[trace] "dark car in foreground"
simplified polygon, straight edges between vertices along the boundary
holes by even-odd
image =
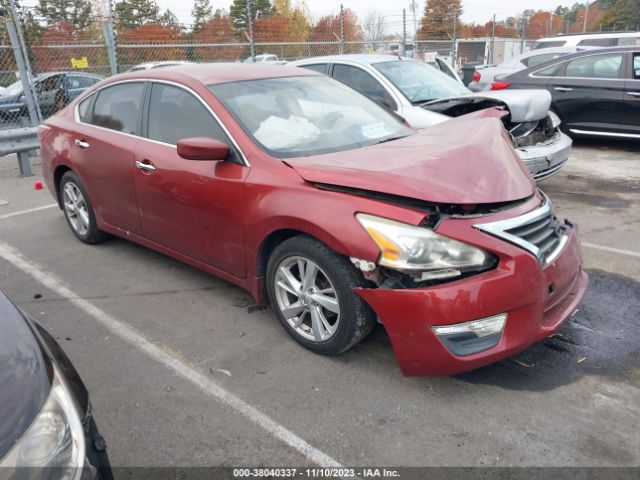
[[[551,200],[541,193],[517,155],[501,120],[506,112],[492,108],[451,119],[419,132],[411,129],[397,116],[340,82],[309,70],[282,66],[238,64],[192,65],[115,76],[102,82],[61,113],[49,119],[39,130],[44,177],[76,238],[93,244],[112,234],[134,241],[211,273],[249,290],[260,304],[270,303],[285,330],[304,347],[321,354],[341,354],[365,338],[379,319],[387,331],[403,372],[408,375],[451,374],[477,368],[507,357],[550,335],[574,312],[586,288],[587,276],[583,271],[577,228],[555,216]]]
[[[111,477],[105,446],[93,420],[87,391],[75,369],[57,342],[41,327],[0,292],[0,478],[16,478],[87,479]]]
[[[101,81],[104,77],[88,73],[78,72],[51,72],[36,76],[34,85],[40,107],[43,114],[48,115],[60,110],[88,88]],[[22,116],[27,113],[22,82],[19,80],[0,91],[0,115],[6,118]]]
[[[607,48],[586,51],[562,57],[513,74],[499,77],[493,82],[492,89],[518,89],[545,88],[552,94],[551,108],[561,118],[563,128],[570,134],[584,136],[597,136],[640,139],[640,46]]]

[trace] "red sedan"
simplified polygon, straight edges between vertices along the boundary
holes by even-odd
[[[447,121],[417,134],[393,114],[340,83],[311,71],[279,65],[193,65],[120,75],[99,83],[39,128],[44,175],[75,236],[85,243],[96,243],[110,234],[126,238],[202,269],[249,290],[260,303],[269,302],[286,331],[303,346],[320,354],[339,354],[364,339],[378,320],[386,328],[404,375],[452,374],[477,368],[512,355],[554,332],[575,310],[587,286],[575,226],[555,218],[551,202],[536,186],[512,147],[497,110],[486,110]]]

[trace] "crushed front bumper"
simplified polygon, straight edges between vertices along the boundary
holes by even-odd
[[[559,171],[567,161],[571,152],[572,144],[572,139],[562,132],[558,132],[553,138],[546,142],[541,143],[528,147],[522,147],[517,149],[518,154],[525,165],[537,181],[540,181],[550,177]]]
[[[471,234],[472,243],[498,254],[500,258],[497,268],[486,273],[433,287],[409,289],[357,289],[356,291],[377,313],[389,336],[402,372],[406,376],[451,375],[479,368],[514,355],[555,332],[575,311],[586,290],[588,277],[582,270],[582,259],[575,228],[568,230],[569,238],[560,255],[550,264],[543,268],[533,255],[518,247],[476,231]],[[509,315],[497,345],[481,352],[465,356],[456,356],[433,331],[433,326],[452,325],[502,314]],[[449,230],[454,238],[462,231],[459,225],[447,227],[446,221],[444,227],[437,230],[442,234]]]

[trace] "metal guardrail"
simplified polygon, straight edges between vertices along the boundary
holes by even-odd
[[[0,156],[8,155],[13,153],[17,153],[19,165],[20,174],[24,176],[29,176],[32,174],[29,156],[28,152],[33,151],[39,148],[38,131],[38,127],[26,127],[19,128],[0,130]]]

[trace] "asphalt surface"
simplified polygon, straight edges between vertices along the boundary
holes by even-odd
[[[379,325],[370,337],[352,351],[335,358],[316,356],[292,342],[269,310],[254,310],[249,294],[225,282],[127,241],[114,239],[96,246],[84,246],[72,236],[59,209],[47,208],[15,216],[7,216],[53,203],[48,190],[34,191],[35,177],[19,178],[15,157],[0,160],[0,206],[0,287],[58,339],[88,386],[98,425],[106,440],[113,466],[312,466],[321,461],[357,466],[640,466],[640,213],[640,144],[584,141],[577,144],[568,166],[541,186],[555,203],[559,213],[580,225],[590,286],[579,311],[559,333],[516,357],[462,376],[437,378],[404,378],[398,369],[385,331]],[[8,251],[30,267],[26,270],[2,258]],[[114,321],[138,340],[124,340]],[[182,374],[175,368],[186,368],[200,383]]]

